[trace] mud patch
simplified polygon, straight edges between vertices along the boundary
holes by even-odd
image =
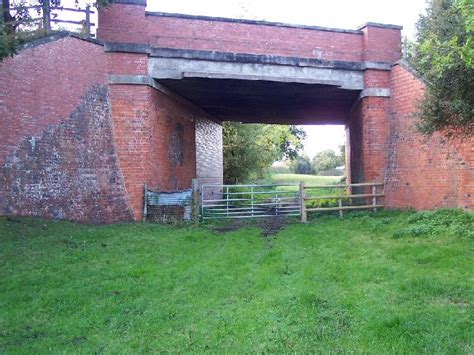
[[[232,220],[224,225],[215,226],[211,227],[211,230],[217,233],[224,233],[228,232],[237,231],[243,228],[254,227],[260,228],[262,230],[261,235],[266,238],[274,236],[288,224],[288,219],[283,217],[273,217],[275,218],[259,219],[254,220],[238,219]]]

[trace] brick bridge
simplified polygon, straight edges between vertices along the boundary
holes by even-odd
[[[416,108],[425,86],[400,58],[400,26],[368,23],[355,30],[347,30],[256,21],[146,12],[146,0],[116,0],[112,5],[99,11],[97,40],[86,39],[65,33],[59,33],[28,44],[16,56],[0,62],[0,73],[4,79],[0,84],[0,199],[3,214],[37,215],[97,223],[141,219],[144,183],[163,192],[189,188],[195,176],[203,182],[222,182],[222,121],[262,122],[288,124],[345,124],[349,180],[353,181],[385,181],[385,205],[391,208],[411,208],[424,209],[446,207],[473,208],[474,181],[473,177],[474,153],[472,142],[449,140],[440,133],[428,139],[416,133]]]

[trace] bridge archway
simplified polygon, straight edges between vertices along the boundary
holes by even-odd
[[[99,12],[98,38],[105,41],[105,50],[108,57],[112,106],[116,103],[121,114],[120,125],[124,125],[124,115],[133,120],[138,110],[154,117],[153,106],[161,105],[160,115],[173,115],[178,105],[184,104],[189,117],[197,122],[195,136],[196,152],[195,175],[204,182],[222,180],[222,137],[215,126],[211,130],[209,122],[236,121],[252,123],[297,124],[342,124],[346,126],[350,142],[348,160],[350,175],[347,180],[354,182],[382,180],[385,173],[386,158],[383,148],[388,139],[388,119],[391,67],[400,57],[400,26],[369,23],[355,30],[337,29],[255,21],[145,12],[146,1],[122,0]],[[193,172],[182,173],[175,181],[165,181],[169,169],[153,172],[151,185],[155,184],[164,190],[180,187]],[[147,95],[152,98],[151,102],[128,102],[126,96],[144,97],[142,85],[148,86]],[[124,159],[131,160],[129,147],[124,145]],[[137,188],[135,206],[140,206],[140,193]],[[169,103],[163,107],[164,100],[174,100],[180,104]],[[124,173],[134,179],[134,172],[128,173],[126,167]],[[206,124],[196,116],[206,116]]]

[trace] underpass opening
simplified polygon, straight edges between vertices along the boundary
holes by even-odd
[[[195,105],[220,122],[240,122],[244,124],[258,123],[263,124],[294,125],[306,127],[312,132],[312,138],[319,127],[337,126],[339,131],[337,147],[332,146],[336,153],[340,153],[339,146],[346,145],[347,161],[339,165],[339,170],[343,164],[347,172],[348,182],[351,182],[350,171],[350,119],[361,94],[361,90],[349,89],[334,85],[307,83],[284,81],[229,79],[185,77],[180,79],[158,79],[159,84]],[[312,151],[310,158],[314,158],[316,151]],[[312,144],[308,140],[306,144]]]

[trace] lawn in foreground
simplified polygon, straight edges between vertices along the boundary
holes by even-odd
[[[253,227],[226,232],[215,232],[212,225],[177,227],[143,224],[130,224],[96,227],[34,219],[0,218],[0,352],[81,352],[214,351],[247,352],[254,351],[435,352],[474,352],[473,288],[474,264],[473,216],[455,211],[442,211],[438,213],[380,213],[349,218],[342,221],[332,217],[320,218],[305,225],[291,224],[274,236],[263,238],[259,228]]]

